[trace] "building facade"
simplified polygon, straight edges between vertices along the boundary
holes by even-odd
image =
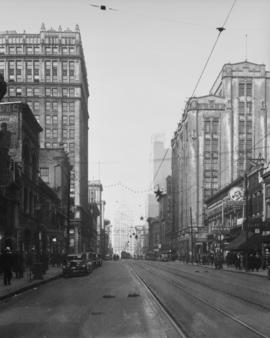
[[[81,235],[81,228],[88,218],[87,210],[88,154],[88,88],[86,68],[80,32],[78,25],[73,32],[69,29],[64,30],[60,27],[56,30],[52,29],[46,30],[43,23],[40,32],[35,34],[31,33],[18,33],[14,31],[8,31],[0,33],[0,70],[8,84],[8,90],[5,100],[9,101],[18,100],[27,102],[43,129],[40,138],[40,144],[42,148],[58,148],[63,146],[68,154],[72,168],[70,185],[71,203],[71,224],[76,240],[76,246],[80,251]]]
[[[173,197],[174,226],[178,229],[177,239],[180,251],[184,254],[192,255],[191,251],[193,232],[200,239],[197,243],[204,243],[207,239],[207,228],[204,221],[205,213],[204,202],[218,191],[245,173],[248,168],[250,159],[262,156],[265,160],[269,162],[269,136],[267,132],[269,125],[269,113],[266,108],[270,104],[267,92],[270,88],[270,73],[266,71],[265,66],[252,63],[246,61],[240,63],[224,65],[208,96],[192,97],[187,102],[182,119],[178,126],[171,143],[172,149],[172,178],[174,186]]]
[[[59,200],[59,204],[58,209],[62,216],[64,220],[65,228],[62,235],[65,235],[66,243],[65,251],[75,252],[79,249],[74,247],[76,243],[72,232],[68,237],[67,231],[69,231],[70,225],[70,197],[69,193],[70,187],[70,175],[72,167],[71,167],[67,153],[65,152],[63,148],[41,148],[39,158],[39,170],[42,181],[46,183],[54,192],[57,196]],[[69,241],[69,246],[68,243],[68,239]],[[54,236],[54,240],[56,239]]]
[[[9,208],[6,212],[6,219],[7,223],[1,225],[1,236],[4,240],[9,239],[11,248],[23,251],[29,251],[31,247],[36,246],[36,238],[38,231],[37,209],[39,192],[38,172],[39,166],[39,133],[43,130],[37,122],[28,106],[20,102],[14,103],[0,103],[0,119],[1,129],[4,123],[6,126],[5,130],[1,130],[0,145],[1,153],[6,153],[10,158],[10,163],[13,163],[11,170],[10,184],[5,187],[4,197],[11,200],[9,204]]]
[[[101,250],[102,244],[102,238],[101,233],[103,233],[104,227],[104,219],[105,207],[105,203],[102,199],[103,186],[102,185],[100,180],[93,180],[88,182],[88,200],[90,204],[95,203],[97,206],[99,210],[99,215],[97,216],[96,223],[96,248],[98,253],[102,254]]]

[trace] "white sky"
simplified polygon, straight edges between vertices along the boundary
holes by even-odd
[[[150,170],[151,135],[164,132],[169,147],[171,138],[181,117],[186,100],[192,93],[201,71],[217,36],[217,32],[215,28],[222,25],[234,0],[49,0],[0,0],[1,12],[0,30],[12,30],[38,33],[43,21],[47,29],[61,27],[74,29],[77,23],[80,27],[87,67],[90,94],[89,103],[89,179],[100,178],[104,187],[103,197],[106,201],[107,218],[112,218],[115,209],[119,210],[119,204],[126,204],[125,210],[133,210],[135,221],[141,216],[145,216],[144,209],[146,194],[132,192],[119,186],[106,187],[120,182],[134,190],[146,190],[151,183]],[[207,94],[224,63],[244,61],[245,57],[245,34],[248,36],[247,57],[250,62],[263,63],[270,69],[270,18],[270,0],[238,0],[223,32],[196,93],[201,96]],[[91,7],[89,3],[109,5],[119,11],[102,11],[97,8]]]

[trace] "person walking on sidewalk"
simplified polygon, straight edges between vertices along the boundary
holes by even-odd
[[[262,260],[261,262],[261,258],[259,252],[257,252],[254,259],[255,263],[255,267],[257,272],[258,272],[261,266]]]
[[[9,285],[11,284],[12,272],[12,256],[11,252],[10,247],[6,247],[2,256],[2,264],[4,281],[4,285]]]

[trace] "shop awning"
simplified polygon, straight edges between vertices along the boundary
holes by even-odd
[[[225,247],[226,250],[231,251],[235,251],[246,250],[247,246],[247,235],[245,231],[241,231],[241,233]],[[260,250],[260,247],[262,243],[262,236],[251,232],[249,232],[248,235],[248,249],[251,250]]]

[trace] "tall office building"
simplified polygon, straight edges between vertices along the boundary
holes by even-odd
[[[73,167],[70,182],[72,219],[70,223],[71,229],[71,237],[74,237],[74,251],[80,250],[81,226],[87,223],[87,217],[88,153],[88,88],[87,75],[80,31],[78,25],[73,32],[69,29],[64,30],[59,26],[58,30],[51,29],[46,30],[43,23],[40,32],[35,34],[26,32],[6,31],[0,33],[0,70],[8,84],[8,90],[5,101],[26,101],[43,129],[40,138],[40,146],[46,148],[55,148],[64,147],[69,156],[70,162]]]
[[[223,187],[230,183],[238,177],[244,174],[249,167],[251,159],[262,157],[268,164],[270,156],[269,144],[270,138],[268,130],[270,117],[267,108],[270,103],[269,93],[270,83],[270,72],[265,70],[265,65],[256,64],[245,61],[240,63],[224,65],[211,90],[209,95],[198,97],[191,97],[187,102],[184,113],[172,140],[172,163],[173,197],[173,217],[174,225],[178,230],[179,241],[185,243],[182,247],[189,246],[186,242],[190,242],[189,235],[192,229],[197,232],[196,237],[198,246],[205,238],[207,234],[200,230],[204,225],[204,201]]]
[[[153,136],[152,141],[152,146],[153,154],[152,152],[153,170],[153,183],[154,187],[159,186],[161,190],[166,190],[166,180],[169,175],[171,175],[171,149],[165,148],[165,138],[163,134],[157,134]]]
[[[152,164],[151,169],[152,175],[151,179],[153,188],[156,189],[159,187],[161,191],[166,191],[166,180],[169,175],[171,175],[171,149],[165,148],[165,138],[163,134],[157,134],[152,136],[152,147],[151,160]],[[159,214],[159,206],[155,196],[153,193],[148,195],[148,217],[157,217]]]
[[[99,210],[99,215],[97,218],[97,225],[96,223],[97,228],[95,229],[97,235],[96,239],[96,243],[97,253],[101,253],[102,240],[101,235],[103,229],[104,231],[104,225],[105,201],[102,200],[102,197],[103,187],[100,180],[92,180],[88,182],[88,199],[90,204],[95,203],[96,203],[97,206]]]

